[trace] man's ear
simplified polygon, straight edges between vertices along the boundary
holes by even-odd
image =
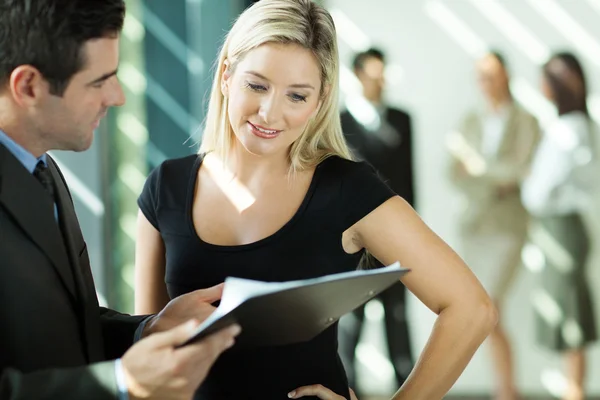
[[[32,105],[39,101],[40,98],[49,91],[49,84],[44,78],[37,68],[30,65],[21,65],[13,70],[9,79],[9,89],[16,103],[22,106]]]
[[[223,64],[221,78],[221,90],[222,93],[225,98],[228,94],[228,90],[229,80],[231,76],[231,72],[230,63],[228,59],[225,59]]]

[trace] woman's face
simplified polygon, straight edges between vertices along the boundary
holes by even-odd
[[[291,145],[300,137],[310,119],[316,115],[320,106],[321,80],[320,68],[312,53],[299,45],[267,43],[248,52],[238,63],[231,74],[226,69],[223,74],[223,94],[228,97],[228,117],[238,142],[249,152],[255,155],[266,156],[283,153],[287,154]]]

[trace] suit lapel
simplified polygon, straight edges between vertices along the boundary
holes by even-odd
[[[71,197],[63,177],[53,159],[48,156],[48,165],[54,179],[56,190],[57,204],[59,212],[59,221],[72,271],[74,277],[79,298],[78,304],[86,340],[88,360],[92,362],[104,360],[104,353],[101,333],[102,331],[98,317],[98,304],[86,249],[85,243],[75,211]],[[87,279],[83,272],[87,272]]]
[[[30,238],[48,258],[55,269],[69,294],[76,300],[76,289],[67,254],[60,230],[54,216],[54,207],[49,195],[42,186],[4,146],[0,145],[0,202],[16,221]]]
[[[85,244],[78,222],[70,195],[54,161],[49,155],[48,158],[48,167],[52,174],[55,184],[57,206],[60,226],[71,268],[76,284],[78,295],[82,301],[87,298],[87,293],[86,284],[81,272],[81,267],[79,264],[80,251],[84,248]]]
[[[497,154],[498,159],[502,158],[506,155],[514,153],[511,150],[513,146],[514,138],[516,131],[517,114],[516,109],[514,104],[511,104],[508,112],[508,116],[502,135],[502,139]]]
[[[483,158],[483,148],[482,150],[483,142],[483,124],[481,118],[477,115],[473,115],[470,120],[468,124],[472,125],[466,128],[463,134],[469,136],[466,137],[467,141],[478,154]]]

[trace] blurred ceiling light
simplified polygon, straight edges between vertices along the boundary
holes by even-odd
[[[561,124],[556,126],[549,130],[546,134],[554,139],[555,143],[563,150],[567,151],[582,150],[577,148],[579,144],[580,140],[577,136],[572,133],[572,128],[563,124]],[[573,157],[580,162],[578,164],[584,164],[590,161],[590,157],[586,157],[582,159],[578,157]],[[576,153],[582,154],[581,153],[576,151]],[[575,156],[578,154],[574,154]]]
[[[591,7],[594,8],[600,15],[600,0],[587,0]]]
[[[96,296],[98,300],[99,305],[106,308],[108,307],[108,303],[103,293],[97,290],[96,291]]]
[[[163,162],[167,160],[166,155],[160,150],[150,141],[148,141],[146,147],[147,157],[151,167],[155,167],[159,166]]]
[[[531,241],[540,248],[549,265],[558,270],[558,272],[568,274],[573,270],[575,263],[573,257],[553,235],[539,223],[537,224],[533,224],[530,230]]]
[[[438,0],[428,0],[425,4],[425,12],[430,18],[437,22],[440,27],[445,30],[447,34],[455,40],[467,53],[473,57],[478,58],[485,54],[488,48],[483,40],[474,32],[454,13],[442,2]]]
[[[137,234],[137,216],[131,213],[127,213],[122,215],[119,219],[119,227],[131,240],[135,242]]]
[[[340,67],[340,88],[344,95],[362,95],[362,86],[360,82],[352,71],[346,66],[342,64]]]
[[[600,95],[594,95],[588,97],[588,106],[591,118],[592,117],[599,125],[600,123]]]
[[[146,144],[148,140],[148,132],[146,127],[139,120],[135,115],[130,112],[123,112],[118,114],[117,121],[117,125],[120,131],[127,137],[137,146],[142,146]]]
[[[579,23],[572,17],[554,0],[527,0],[530,4],[558,30],[562,35],[566,37],[579,52],[600,67],[600,44],[595,40],[593,36],[583,29]]]
[[[104,215],[105,211],[104,205],[100,198],[93,193],[75,174],[55,157],[53,156],[54,160],[59,167],[67,182],[70,190],[83,204],[86,208],[92,212],[95,216],[100,217]],[[48,153],[52,155],[52,151]]]
[[[563,337],[565,341],[569,346],[569,348],[582,348],[584,345],[584,339],[583,330],[581,326],[578,322],[571,318],[570,318],[565,321],[562,327],[561,332]]]
[[[516,77],[511,80],[511,90],[513,95],[520,104],[536,117],[542,126],[545,126],[555,118],[557,114],[555,107],[537,90],[528,82],[524,78]]]
[[[372,321],[378,322],[383,320],[385,311],[383,306],[380,301],[375,299],[368,302],[365,306],[365,316],[367,320]]]
[[[358,343],[356,350],[356,356],[359,362],[372,372],[374,376],[378,377],[380,381],[394,379],[394,369],[389,359],[380,352],[373,344],[367,343]]]
[[[148,132],[146,127],[132,112],[120,112],[117,117],[117,126],[120,132],[132,142],[136,146],[143,147],[146,152],[148,160],[153,168],[159,165],[167,159],[166,155],[160,150],[150,141],[148,139]]]
[[[545,262],[545,258],[543,252],[539,248],[539,247],[531,243],[526,243],[523,247],[521,255],[521,258],[524,265],[528,270],[534,273],[541,272],[544,268]]]
[[[381,125],[381,120],[377,111],[373,105],[361,95],[347,95],[344,100],[344,104],[349,113],[353,116],[354,119],[369,131],[376,131]]]
[[[485,1],[477,0],[471,0],[472,5],[476,8],[501,32],[519,49],[536,64],[542,64],[547,60],[550,54],[549,49],[522,24],[497,0],[489,0]]]
[[[532,304],[537,314],[546,321],[549,325],[554,327],[558,326],[563,322],[564,314],[555,299],[542,289],[535,289],[531,295]]]
[[[137,169],[132,163],[123,163],[119,168],[117,172],[119,178],[134,194],[139,195],[142,191],[146,178],[144,174]]]
[[[472,145],[467,142],[462,133],[455,131],[451,131],[446,138],[446,146],[451,155],[463,163],[470,174],[476,176],[480,176],[484,174],[487,169],[487,165],[484,158],[482,156]]]
[[[393,63],[391,64],[387,64],[385,70],[385,80],[389,86],[396,86],[400,84],[404,75],[404,71],[402,67],[397,64]]]
[[[338,37],[346,43],[355,52],[363,51],[371,46],[371,42],[367,35],[343,12],[336,8],[329,9],[329,11],[334,21]]]
[[[556,398],[562,398],[567,389],[568,385],[567,380],[562,372],[555,369],[544,369],[541,374],[541,383],[552,396]]]
[[[187,67],[189,72],[194,75],[203,74],[205,66],[202,58],[172,31],[163,21],[163,20],[142,3],[145,27],[149,32],[153,34],[156,39],[180,61],[183,65]]]
[[[343,12],[339,9],[333,8],[329,10],[335,23],[338,38],[348,45],[354,52],[359,52],[368,49],[372,44],[368,36]],[[341,65],[340,72],[340,84],[344,96],[349,96],[362,93],[362,86],[352,71],[346,65]],[[399,84],[403,78],[404,72],[401,66],[397,64],[391,63],[386,66],[385,73],[386,80],[390,86],[395,86]]]
[[[118,77],[120,82],[124,85],[134,94],[138,95],[143,94],[147,87],[147,81],[143,74],[135,67],[131,63],[123,62],[118,71]]]
[[[126,284],[132,289],[134,289],[135,285],[135,265],[131,263],[127,263],[129,264],[124,265],[122,269],[121,270],[121,277]]]
[[[151,100],[169,116],[172,121],[191,137],[193,137],[197,131],[200,121],[190,114],[187,109],[182,106],[167,90],[150,76],[147,79],[148,87],[146,93]]]
[[[127,13],[125,17],[123,28],[123,35],[127,38],[133,42],[139,42],[143,40],[145,36],[145,29],[142,23],[130,13]]]

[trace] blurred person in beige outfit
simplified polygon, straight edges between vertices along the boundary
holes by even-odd
[[[510,92],[509,79],[503,57],[497,53],[488,53],[476,63],[478,83],[485,101],[482,106],[470,111],[463,120],[458,130],[448,135],[447,146],[451,156],[450,177],[455,187],[463,194],[466,205],[460,220],[461,254],[467,263],[476,273],[501,310],[507,293],[520,266],[522,248],[527,235],[528,214],[520,200],[520,184],[527,173],[540,135],[538,123],[535,118],[514,101]],[[497,377],[496,390],[496,400],[513,400],[517,398],[510,342],[500,322],[490,336],[495,372]]]

